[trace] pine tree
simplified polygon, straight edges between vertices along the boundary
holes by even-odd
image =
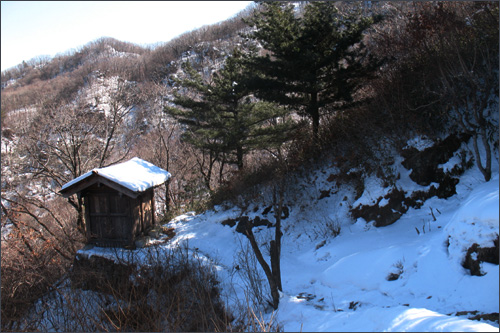
[[[270,54],[254,57],[249,64],[253,67],[253,73],[258,73],[253,80],[254,86],[259,88],[257,96],[263,99],[285,105],[310,118],[312,122],[313,142],[318,143],[320,117],[327,107],[339,109],[353,103],[353,95],[361,85],[362,79],[368,77],[373,72],[377,65],[376,61],[368,54],[363,43],[363,32],[374,23],[374,18],[362,17],[357,10],[347,14],[340,14],[333,2],[309,2],[301,13],[297,13],[292,4],[285,2],[263,2],[263,9],[247,22],[256,29],[246,37],[255,38]]]
[[[177,93],[173,102],[177,107],[167,107],[166,111],[174,116],[183,124],[187,125],[187,129],[184,134],[184,139],[199,148],[209,152],[217,158],[224,158],[224,162],[236,165],[240,171],[244,166],[244,156],[251,151],[260,148],[281,144],[286,138],[286,134],[291,127],[290,123],[281,119],[285,114],[284,110],[269,102],[257,101],[248,86],[247,81],[248,74],[242,60],[244,56],[240,51],[235,50],[232,56],[228,57],[223,68],[214,74],[210,82],[204,81],[200,74],[195,71],[189,63],[183,64],[183,68],[187,75],[185,79],[177,81],[183,89],[182,93]]]

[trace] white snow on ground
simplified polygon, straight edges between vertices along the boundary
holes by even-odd
[[[290,211],[290,216],[282,221],[281,273],[283,289],[278,310],[273,312],[270,307],[260,306],[258,315],[269,321],[272,316],[283,331],[499,331],[497,322],[471,320],[457,313],[466,311],[486,314],[499,312],[499,265],[481,263],[482,276],[473,276],[461,264],[467,250],[474,242],[483,247],[490,247],[499,233],[499,184],[498,163],[495,158],[492,179],[486,183],[476,167],[465,172],[457,186],[457,194],[447,199],[429,198],[420,209],[411,208],[394,224],[379,228],[361,218],[355,221],[349,216],[349,208],[362,203],[370,204],[389,192],[377,178],[368,178],[363,195],[355,201],[354,189],[327,181],[334,168],[311,171],[294,182],[293,191],[287,193],[285,203]],[[175,237],[168,242],[157,246],[168,248],[188,245],[191,254],[216,268],[224,299],[231,311],[243,310],[254,302],[246,273],[258,273],[262,282],[262,289],[268,298],[269,288],[263,272],[257,263],[247,271],[240,254],[251,253],[248,240],[233,227],[221,225],[224,220],[240,217],[243,213],[253,219],[257,216],[274,221],[272,212],[264,215],[264,209],[272,203],[263,196],[248,206],[244,212],[236,206],[218,206],[202,214],[186,213],[170,221],[166,226],[175,228]],[[425,189],[409,179],[409,171],[401,166],[399,157],[394,167],[399,176],[394,186],[408,192]],[[274,234],[274,229],[263,226],[253,229],[264,256],[269,263],[268,245]],[[130,255],[130,250],[94,249],[79,251],[80,255],[97,255],[110,258]],[[320,193],[327,190],[331,195],[320,199]],[[131,251],[140,259],[144,250]],[[332,232],[340,227],[340,233],[335,237]],[[387,278],[391,275],[397,277],[391,281]]]
[[[450,236],[449,254],[456,262],[460,263],[471,244],[476,243],[481,247],[493,247],[494,245],[492,241],[499,232],[499,200],[498,177],[491,181],[480,185],[474,189],[467,199],[461,205],[445,228],[445,232]]]
[[[275,317],[285,331],[498,331],[498,323],[470,320],[465,316],[455,316],[459,311],[477,311],[481,313],[499,312],[499,266],[487,263],[481,263],[484,276],[473,276],[460,265],[467,249],[474,241],[482,246],[493,246],[492,240],[499,234],[498,164],[495,166],[493,179],[486,184],[475,167],[462,176],[455,195],[447,199],[430,198],[419,210],[411,208],[395,224],[377,229],[362,219],[353,222],[347,215],[349,202],[353,202],[353,196],[347,189],[339,189],[337,193],[321,200],[310,200],[311,194],[307,189],[289,199],[290,217],[283,221],[283,239],[281,264],[283,294]],[[246,285],[238,266],[237,254],[248,245],[247,239],[232,228],[221,224],[225,219],[238,217],[242,212],[236,207],[227,210],[217,208],[199,215],[188,214],[171,221],[167,226],[174,227],[177,234],[168,246],[177,246],[186,242],[217,266],[225,295],[230,306],[246,305]],[[253,229],[261,245],[270,240],[274,232],[273,228],[260,227]],[[384,193],[376,180],[368,182],[364,194],[372,199]],[[316,186],[308,185],[317,189],[327,185],[328,172],[316,172]],[[327,222],[334,222],[341,226],[341,233],[336,238],[328,234]],[[403,168],[399,186],[405,183],[405,190],[410,191],[419,188],[415,183],[412,189]],[[251,205],[246,213],[252,218],[262,213],[265,203],[255,213]],[[387,276],[392,273],[401,274],[397,280],[388,281]],[[268,320],[272,315],[269,309],[262,314]],[[269,286],[264,278],[263,287],[266,292]],[[262,245],[264,256],[269,260],[268,253]],[[263,217],[273,221],[272,214]],[[359,201],[372,201],[362,197]]]
[[[418,149],[416,150],[422,151],[429,147],[433,146],[434,142],[426,137],[424,136],[419,136],[412,139],[408,140],[406,148],[412,147]]]

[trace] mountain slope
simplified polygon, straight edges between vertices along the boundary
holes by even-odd
[[[249,330],[323,331],[498,331],[499,283],[498,248],[499,222],[499,184],[498,163],[496,159],[493,179],[486,183],[477,168],[468,169],[461,177],[454,196],[444,199],[433,196],[417,209],[411,208],[393,225],[377,227],[361,218],[353,221],[348,209],[357,202],[369,202],[385,191],[375,177],[366,182],[363,194],[358,199],[353,185],[336,186],[328,196],[321,195],[331,183],[331,177],[339,171],[325,163],[296,176],[285,195],[289,216],[282,220],[283,232],[281,258],[281,271],[283,286],[278,310],[274,313],[268,303],[269,288],[261,269],[256,262],[246,239],[231,222],[244,215],[255,221],[256,217],[273,221],[267,189],[261,188],[261,195],[243,205],[225,204],[200,214],[188,213],[177,217],[165,225],[176,234],[161,237],[156,246],[160,251],[171,249],[186,249],[186,255],[215,270],[226,307],[239,319],[252,307],[256,313],[252,320],[259,320],[263,326],[247,326]],[[148,248],[133,250],[87,247],[77,252],[77,257],[102,257],[120,262],[125,258],[149,266]],[[464,259],[475,243],[480,247],[472,257],[480,258],[481,249],[494,248],[496,241],[497,263],[480,262],[477,276],[463,266]],[[410,179],[408,171],[397,158],[394,167],[400,175],[395,185],[408,192],[422,188]],[[267,246],[275,230],[263,224],[252,229],[267,261],[269,252]],[[57,330],[59,319],[69,320],[63,315],[64,307],[60,307],[61,314],[42,320],[43,327]],[[100,294],[89,290],[81,290],[87,302],[99,304]],[[51,297],[36,306],[45,308]],[[148,293],[152,305],[155,298]],[[60,288],[71,288],[63,283]],[[162,257],[155,255],[153,261]]]
[[[249,307],[262,312],[263,319],[288,331],[477,330],[498,330],[498,149],[497,132],[492,130],[493,179],[487,183],[473,164],[473,145],[460,135],[446,150],[420,138],[404,143],[412,135],[431,133],[433,139],[455,136],[451,128],[427,128],[427,121],[422,122],[423,132],[409,130],[415,119],[429,120],[419,105],[409,114],[404,113],[409,96],[402,94],[391,109],[374,102],[374,111],[354,110],[325,120],[325,150],[321,156],[322,163],[307,162],[306,156],[294,161],[293,151],[287,156],[295,171],[288,176],[285,197],[286,216],[282,221],[283,241],[281,265],[283,291],[278,311],[274,316],[268,305],[268,284],[245,237],[236,231],[236,223],[241,216],[262,224],[253,229],[265,258],[269,261],[270,241],[273,237],[273,188],[261,185],[263,171],[224,178],[221,171],[218,185],[228,180],[234,199],[203,213],[182,215],[167,224],[167,230],[175,230],[175,237],[159,249],[189,249],[190,254],[216,270],[229,311],[245,313]],[[249,43],[237,35],[245,25],[235,20],[194,31],[152,51],[105,38],[76,53],[46,64],[32,64],[2,77],[2,161],[2,193],[17,216],[16,199],[38,203],[40,210],[55,197],[61,186],[54,179],[54,170],[67,181],[74,178],[57,160],[51,160],[51,175],[41,179],[34,166],[45,167],[51,152],[31,148],[66,143],[62,138],[77,137],[74,127],[85,133],[87,123],[71,116],[71,112],[92,117],[99,129],[85,141],[74,146],[106,150],[110,141],[118,149],[107,157],[106,164],[134,154],[170,171],[174,181],[171,188],[156,196],[158,208],[163,206],[169,191],[172,205],[168,210],[158,209],[159,215],[199,207],[207,192],[201,191],[203,159],[181,141],[182,128],[164,114],[163,107],[170,102],[176,87],[172,78],[182,76],[181,63],[188,60],[207,79],[223,65],[225,57],[237,46],[247,47]],[[50,212],[69,224],[64,228],[54,225],[56,231],[74,229],[75,212],[67,203],[54,200]],[[124,256],[142,251],[87,248],[76,255],[112,257],[121,252]],[[80,171],[85,172],[106,160],[95,153],[82,154],[76,159],[90,164],[81,166]],[[45,118],[55,110],[70,124],[57,129],[61,136],[38,130],[38,124],[63,125],[62,117]],[[493,128],[498,128],[498,108],[492,107],[487,111]],[[485,251],[497,251],[496,264],[484,262]],[[68,241],[65,234],[63,239],[75,247],[67,258],[69,266],[80,243]],[[419,153],[431,147],[437,148],[426,156],[435,157],[431,164]],[[76,288],[75,293],[89,294],[103,300],[104,295]],[[121,122],[110,121],[112,103]],[[267,181],[281,172],[267,169]],[[241,185],[237,176],[247,176],[251,181]],[[488,318],[489,322],[470,321],[467,317]],[[72,289],[68,280],[63,279],[62,288]],[[396,80],[389,87],[406,88]],[[417,77],[400,71],[404,79]],[[6,239],[12,229],[3,227]],[[118,131],[110,130],[107,124],[115,124]],[[64,307],[54,303],[58,311],[67,311]],[[266,162],[257,155],[256,164]],[[299,148],[298,156],[309,148]],[[383,92],[395,92],[382,86]],[[310,163],[300,169],[298,163]],[[442,120],[441,113],[431,113]]]
[[[269,297],[268,284],[249,247],[247,238],[237,231],[233,222],[242,216],[274,222],[266,188],[261,189],[261,195],[244,205],[225,204],[198,215],[187,213],[172,220],[166,226],[175,230],[176,235],[168,242],[158,246],[162,248],[189,248],[189,253],[217,271],[224,299],[231,312],[245,311],[250,306],[257,310],[257,318],[274,329],[280,328],[286,331],[498,331],[499,277],[498,254],[496,263],[478,262],[479,274],[471,275],[472,271],[463,266],[464,259],[475,242],[482,249],[492,249],[498,253],[499,217],[499,187],[498,162],[494,162],[494,178],[486,183],[477,168],[467,169],[456,186],[456,194],[445,199],[435,196],[425,201],[419,209],[409,208],[394,225],[375,227],[373,222],[351,218],[349,208],[360,202],[369,202],[386,192],[379,179],[373,177],[366,181],[363,194],[357,199],[353,185],[332,186],[331,177],[339,171],[326,163],[293,178],[285,196],[285,203],[290,215],[282,220],[281,270],[283,289],[278,310],[274,313],[267,303]],[[395,185],[404,191],[411,192],[423,188],[410,179],[411,170],[404,169],[401,158],[396,158],[395,168],[400,176]],[[273,238],[274,228],[263,225],[252,228],[265,258],[269,261],[269,240]],[[91,248],[79,251],[80,256],[126,257],[125,250]],[[480,258],[480,249],[470,256]],[[331,188],[329,195],[322,195],[327,187]],[[447,166],[455,163],[452,156]]]
[[[473,276],[461,264],[467,250],[474,242],[483,247],[493,247],[493,240],[498,237],[498,165],[493,179],[485,184],[476,168],[469,170],[459,179],[457,194],[447,199],[431,198],[419,209],[410,208],[394,225],[378,228],[362,219],[353,222],[348,215],[346,207],[353,198],[353,189],[340,188],[337,193],[321,200],[308,200],[320,183],[326,184],[330,169],[311,172],[317,178],[314,184],[304,179],[296,187],[302,188],[295,198],[289,197],[290,217],[283,221],[282,276],[284,290],[275,319],[285,331],[498,331],[498,322],[480,322],[468,320],[465,312],[470,311],[468,316],[495,313],[498,321],[498,289],[499,275],[498,264],[481,263],[482,276]],[[242,214],[240,208],[217,209],[195,216],[185,215],[169,223],[168,227],[174,227],[177,234],[170,246],[178,246],[185,243],[215,263],[230,304],[235,308],[245,304],[245,298],[251,295],[239,253],[248,253],[246,238],[233,228],[220,224],[229,218],[236,218]],[[273,228],[259,227],[253,229],[260,245],[267,242],[274,232]],[[262,202],[254,202],[247,208],[249,218],[257,216],[264,218]],[[363,196],[368,196],[379,190],[374,186],[367,186]],[[331,233],[331,224],[340,227],[340,234],[335,238]],[[268,294],[267,282],[262,280],[262,290]],[[407,182],[407,189],[411,182],[402,175],[400,184]],[[270,320],[269,308],[263,318]],[[257,265],[251,270],[261,270]],[[406,170],[400,166],[401,173]]]

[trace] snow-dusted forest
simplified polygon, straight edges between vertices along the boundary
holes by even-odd
[[[2,72],[1,203],[2,225],[1,292],[2,330],[97,331],[498,331],[499,283],[498,258],[499,221],[498,2],[272,2],[253,5],[232,19],[196,30],[150,49],[108,38],[93,41],[78,50],[51,58],[36,58]],[[113,170],[134,157],[147,161],[148,170],[160,168],[161,180],[154,181],[153,227],[139,232],[127,247],[102,247],[91,239],[87,193],[64,195],[61,189],[90,178],[93,171]],[[138,185],[132,196],[141,198],[145,185]],[[121,168],[118,184],[131,177]],[[135,170],[134,181],[143,181]]]

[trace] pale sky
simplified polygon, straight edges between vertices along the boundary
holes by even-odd
[[[247,7],[252,1],[1,1],[1,71],[7,69],[38,56],[52,56],[76,49],[101,37],[111,37],[121,41],[130,42],[143,46],[169,41],[183,33],[200,27],[204,25],[216,23],[228,19]]]

